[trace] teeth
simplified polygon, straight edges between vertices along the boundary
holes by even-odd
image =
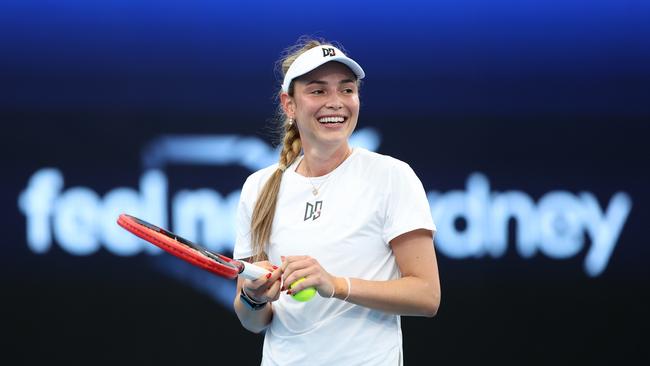
[[[319,121],[321,123],[340,123],[344,122],[344,117],[322,117],[324,118],[320,118]]]

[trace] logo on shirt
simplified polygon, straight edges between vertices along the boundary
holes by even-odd
[[[322,201],[316,201],[314,204],[307,202],[306,205],[304,217],[304,221],[311,219],[312,221],[315,220],[320,217],[321,213],[322,203]]]

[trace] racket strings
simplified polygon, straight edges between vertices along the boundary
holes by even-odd
[[[201,254],[215,261],[219,264],[236,270],[239,274],[243,270],[243,266],[240,266],[239,263],[232,260],[225,259],[225,258],[218,254],[214,253],[207,249],[190,241],[180,237],[174,236],[169,237],[197,251]]]
[[[197,251],[203,255],[209,258],[214,260],[220,264],[233,268],[238,268],[231,262],[226,260],[219,255],[214,253],[203,247],[183,238],[173,235],[169,235],[169,237]]]

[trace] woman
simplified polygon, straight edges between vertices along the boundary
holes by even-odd
[[[239,279],[234,308],[243,326],[253,332],[265,331],[262,365],[324,364],[333,365],[397,365],[402,363],[402,343],[400,315],[435,316],[440,302],[440,287],[433,243],[435,228],[422,184],[408,165],[396,159],[350,146],[348,140],[356,126],[359,113],[359,81],[365,76],[362,68],[332,44],[311,40],[293,47],[282,61],[284,79],[280,99],[284,134],[279,163],[252,174],[243,185],[238,215],[238,232],[234,256],[270,269],[270,274],[254,281]],[[290,295],[310,287],[315,288],[319,295],[306,302],[295,301]]]

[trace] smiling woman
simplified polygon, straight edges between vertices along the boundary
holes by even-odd
[[[351,150],[347,142],[356,126],[359,114],[359,100],[358,89],[355,76],[349,68],[337,62],[329,62],[302,76],[295,81],[293,97],[286,93],[281,94],[282,106],[286,113],[295,122],[300,133],[300,138],[305,156],[296,170],[306,176],[322,176],[333,170],[345,160],[350,154]]]
[[[322,364],[402,365],[401,315],[435,316],[440,302],[440,287],[433,241],[434,226],[429,205],[422,184],[411,168],[405,162],[349,145],[349,139],[357,124],[359,116],[359,80],[366,75],[361,67],[331,43],[309,40],[290,49],[282,63],[284,77],[280,99],[284,137],[279,163],[253,173],[243,185],[238,212],[238,228],[234,257],[253,261],[273,273],[256,280],[239,280],[234,308],[243,326],[254,332],[265,331],[262,365],[298,365],[316,359]],[[312,287],[321,295],[306,302],[297,302],[291,295]],[[355,339],[354,348],[346,342]]]

